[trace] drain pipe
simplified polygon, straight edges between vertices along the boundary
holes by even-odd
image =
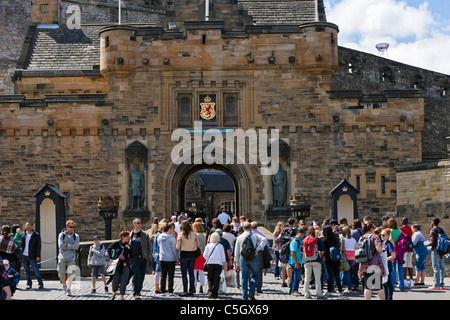
[[[205,0],[205,21],[209,21],[209,0]]]
[[[118,25],[121,25],[121,0],[119,0],[118,16]]]
[[[318,6],[318,0],[315,0],[315,22],[318,22],[319,21]]]

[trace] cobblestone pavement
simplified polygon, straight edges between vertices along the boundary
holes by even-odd
[[[91,293],[91,278],[82,277],[75,280],[72,289],[73,297],[67,297],[64,293],[61,285],[58,280],[44,280],[44,289],[37,289],[37,282],[33,277],[33,288],[29,290],[25,290],[26,284],[25,280],[21,280],[19,284],[19,288],[13,297],[14,300],[110,300],[112,296],[110,285],[109,293],[105,293],[101,279],[97,278],[97,293]],[[199,293],[199,284],[197,284],[197,292],[193,296],[185,297],[180,297],[178,294],[182,292],[182,286],[181,275],[179,266],[177,266],[175,276],[175,282],[174,287],[175,295],[170,296],[169,294],[155,294],[154,276],[150,274],[146,274],[141,299],[145,300],[209,300],[206,293]],[[394,294],[394,300],[450,300],[450,288],[447,284],[442,291],[431,291],[428,289],[432,284],[432,277],[426,277],[425,286],[417,286],[410,288],[403,292],[396,288]],[[305,297],[298,297],[288,294],[289,288],[281,287],[281,280],[276,280],[272,273],[267,272],[264,278],[263,289],[263,293],[257,294],[255,299],[260,300],[280,301],[285,300],[305,300]],[[337,293],[332,293],[327,300],[364,300],[362,287],[360,286],[359,291],[355,291],[341,296]],[[242,300],[242,293],[241,289],[228,287],[226,293],[219,293],[219,300]],[[125,300],[134,300],[132,293],[131,280],[125,295]],[[372,300],[379,300],[374,292],[372,296]],[[315,299],[315,290],[311,290],[313,299]]]

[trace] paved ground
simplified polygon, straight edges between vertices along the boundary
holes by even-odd
[[[33,278],[33,289],[29,290],[25,290],[26,284],[23,279],[19,284],[19,288],[12,299],[17,300],[107,300],[111,299],[111,288],[109,293],[105,293],[101,279],[97,279],[97,293],[91,294],[91,278],[77,278],[74,284],[71,298],[64,295],[61,284],[56,280],[44,280],[45,289],[37,290],[37,282]],[[402,293],[397,287],[394,293],[394,300],[450,300],[450,286],[446,285],[442,291],[431,291],[427,289],[432,286],[432,277],[427,277],[424,286],[409,288]],[[275,280],[273,274],[268,272],[264,278],[263,293],[256,295],[257,300],[269,300],[273,301],[284,300],[305,300],[305,297],[296,297],[288,294],[288,288],[281,287],[281,280]],[[197,285],[197,293],[190,297],[184,297],[155,294],[154,276],[150,274],[145,276],[144,286],[142,292],[142,300],[199,300],[208,299],[207,294],[198,293],[199,285]],[[328,300],[364,300],[362,286],[359,291],[354,291],[343,296],[333,293]],[[236,288],[228,288],[226,293],[219,294],[219,299],[224,300],[242,300],[241,290]],[[174,289],[176,294],[182,293],[182,287],[181,276],[179,266],[177,266],[175,277],[175,285]],[[133,300],[131,286],[131,281],[127,288],[126,300]],[[371,299],[378,300],[377,296],[373,294]],[[312,289],[313,299],[315,299],[314,291]],[[448,284],[450,279],[446,278]]]

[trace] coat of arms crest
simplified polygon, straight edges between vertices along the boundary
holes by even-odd
[[[210,120],[214,118],[216,114],[214,107],[215,107],[215,102],[212,101],[211,97],[207,96],[206,96],[203,101],[204,102],[200,103],[201,108],[200,115],[203,119],[208,120]]]

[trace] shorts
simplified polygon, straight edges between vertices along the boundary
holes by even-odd
[[[75,266],[76,268],[76,262],[74,261],[65,261],[61,260],[63,261],[58,261],[57,268],[58,275],[60,278],[65,277],[69,270],[70,275],[74,274],[76,269],[70,266]]]
[[[97,266],[92,266],[92,269],[91,276],[105,275],[105,269],[104,265],[99,265]]]
[[[365,273],[363,274],[364,278],[364,283],[365,289],[372,290],[379,290],[383,289],[382,281],[382,277],[380,273]]]
[[[413,268],[412,257],[413,259],[414,252],[406,252],[404,255],[405,264],[404,262],[403,267],[404,268]]]
[[[279,265],[277,265],[281,268],[289,266],[288,265],[288,263],[283,263],[280,261],[279,260]]]

